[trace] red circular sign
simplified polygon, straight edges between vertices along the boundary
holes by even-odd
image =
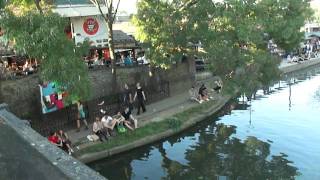
[[[99,28],[99,24],[97,20],[93,18],[87,18],[84,23],[83,26],[84,31],[88,34],[90,35],[94,35],[98,32]]]

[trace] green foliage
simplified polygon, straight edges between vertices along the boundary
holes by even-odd
[[[138,39],[145,43],[149,50],[147,55],[153,63],[161,66],[170,64],[174,61],[180,58],[182,54],[193,55],[196,53],[191,45],[198,42],[203,44],[204,51],[202,55],[208,58],[212,71],[226,79],[234,81],[237,84],[244,87],[239,90],[248,93],[255,90],[257,86],[268,85],[271,81],[277,78],[279,73],[277,67],[279,64],[279,59],[269,54],[267,48],[268,40],[273,39],[279,47],[285,50],[293,50],[303,38],[303,33],[299,31],[304,24],[306,19],[311,17],[312,11],[307,0],[285,0],[281,1],[267,0],[250,0],[246,1],[232,0],[224,0],[223,2],[209,1],[184,0],[180,1],[163,1],[143,0],[138,2],[138,12],[132,21],[137,25],[138,33]],[[239,82],[240,76],[243,82]]]
[[[267,11],[260,11],[261,15],[264,19],[263,24],[267,33],[272,37],[279,46],[285,50],[291,50],[296,47],[297,47],[298,43],[302,41],[303,36],[303,32],[299,31],[301,27],[305,24],[305,20],[312,17],[314,12],[310,7],[308,0],[285,0],[277,1],[277,3],[274,3],[274,0],[265,0],[258,3],[260,4],[259,9],[263,10],[267,9]]]
[[[0,0],[0,9],[4,8],[5,6],[5,1],[4,0]]]
[[[192,28],[193,23],[186,18],[183,12],[179,11],[178,7],[182,5],[186,1],[174,1],[171,3],[164,1],[145,0],[138,3],[138,14],[132,19],[137,26],[138,30],[137,36],[139,40],[148,44],[149,51],[147,51],[147,55],[153,64],[160,65],[161,67],[165,67],[178,60],[182,57],[183,54],[187,54],[192,48],[188,43],[193,40],[188,38],[193,33]]]
[[[59,84],[70,94],[69,98],[77,97],[85,100],[89,98],[89,84],[87,68],[82,60],[83,53],[87,51],[88,46],[85,44],[80,47],[76,47],[73,42],[66,38],[64,30],[67,24],[67,20],[57,15],[52,13],[41,14],[31,11],[29,13],[19,16],[14,15],[11,11],[6,11],[1,16],[0,26],[5,29],[7,38],[15,42],[15,49],[20,54],[25,54],[40,61],[41,65],[40,70],[41,79],[44,81],[53,81]]]

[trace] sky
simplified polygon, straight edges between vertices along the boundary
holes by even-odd
[[[119,12],[124,11],[125,11],[129,14],[133,14],[136,13],[137,10],[136,5],[137,0],[121,0],[120,3],[119,8]]]
[[[136,6],[137,0],[121,0],[120,4],[119,11],[125,11],[129,14],[133,14],[137,12],[137,10]],[[313,8],[318,9],[316,10],[320,9],[320,0],[312,0],[312,4]]]

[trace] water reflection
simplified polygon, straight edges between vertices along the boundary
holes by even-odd
[[[283,154],[270,157],[270,143],[261,141],[255,137],[248,137],[243,141],[232,136],[236,131],[236,126],[227,126],[223,124],[213,124],[197,131],[198,137],[197,141],[191,144],[185,151],[184,158],[187,163],[182,163],[176,160],[171,159],[167,154],[167,150],[164,145],[166,143],[174,144],[183,141],[183,137],[171,138],[167,141],[159,143],[150,148],[143,148],[133,154],[121,155],[117,158],[110,159],[89,165],[98,171],[109,179],[136,179],[133,171],[132,162],[134,160],[144,161],[151,158],[151,154],[157,152],[161,168],[158,171],[164,170],[162,173],[156,172],[145,174],[145,179],[159,179],[159,173],[162,179],[217,179],[221,178],[232,179],[292,179],[299,174],[297,168],[293,166],[291,161],[287,160],[287,155]],[[187,133],[184,137],[188,137]],[[147,164],[144,168],[148,168]]]

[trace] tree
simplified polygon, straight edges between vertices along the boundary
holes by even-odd
[[[17,8],[17,7],[24,10],[27,10],[31,9],[35,6],[37,10],[38,10],[40,14],[43,14],[43,10],[41,6],[41,4],[41,0],[10,0],[10,4],[12,5],[12,8]],[[42,0],[43,4],[48,2],[46,1],[48,0],[44,0],[43,2]]]
[[[112,72],[113,76],[113,90],[115,90],[116,82],[116,74],[115,57],[115,53],[113,35],[113,24],[115,21],[116,16],[119,6],[121,0],[117,0],[117,1],[118,2],[114,3],[114,0],[103,0],[103,2],[99,0],[90,0],[98,9],[105,22],[107,26],[108,31],[108,35],[107,40],[108,38],[108,43],[110,55]],[[103,7],[107,8],[107,13],[105,14],[102,9]],[[115,7],[114,4],[116,4],[117,5]]]
[[[58,15],[48,12],[41,14],[31,10],[25,14],[17,16],[10,11],[5,11],[0,14],[0,26],[5,29],[5,35],[9,39],[15,42],[15,48],[17,53],[26,55],[41,62],[40,73],[40,78],[44,81],[49,81],[58,83],[62,91],[67,91],[69,95],[69,102],[75,98],[79,98],[86,101],[89,97],[90,93],[88,74],[87,68],[84,62],[81,60],[84,52],[88,51],[88,46],[85,44],[80,47],[75,46],[73,42],[67,39],[64,30],[67,24],[66,20]]]
[[[192,43],[196,43],[200,39],[194,38],[197,34],[193,27],[194,23],[190,13],[193,3],[198,1],[191,0],[173,1],[160,1],[145,0],[138,2],[138,12],[133,20],[138,30],[137,38],[141,41],[148,45],[149,51],[147,51],[147,55],[152,64],[165,68],[174,62],[178,60],[185,54],[190,54],[194,53],[194,49]]]
[[[5,6],[5,1],[4,0],[0,0],[0,9],[4,8]]]
[[[282,1],[264,0],[253,0],[241,1],[237,0],[211,1],[185,0],[179,1],[163,1],[142,0],[138,2],[138,14],[135,16],[134,21],[138,28],[138,39],[147,44],[150,52],[147,54],[153,63],[160,65],[172,63],[172,59],[177,60],[182,53],[192,55],[195,53],[191,45],[198,41],[203,44],[204,52],[201,56],[207,56],[210,63],[212,71],[229,81],[233,81],[236,86],[244,86],[243,91],[252,91],[253,87],[244,87],[247,86],[261,86],[278,77],[279,73],[277,68],[280,62],[279,58],[275,56],[271,56],[268,52],[267,46],[268,40],[273,39],[279,47],[287,51],[297,47],[304,35],[300,31],[306,19],[313,15],[307,0],[286,0]],[[245,80],[239,84],[239,77],[243,78],[250,77],[249,83]],[[266,83],[263,78],[269,79]],[[266,61],[274,61],[271,63]]]

